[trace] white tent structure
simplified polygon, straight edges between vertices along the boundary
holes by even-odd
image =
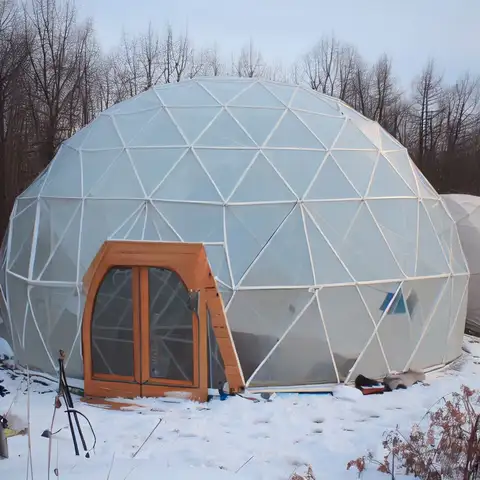
[[[478,335],[480,332],[480,231],[480,197],[462,194],[445,194],[443,198],[447,208],[456,223],[462,247],[469,267],[470,273],[467,313],[466,325],[468,330]]]
[[[229,325],[247,385],[261,387],[333,383],[353,379],[358,373],[377,378],[391,371],[439,366],[460,356],[464,328],[469,275],[454,223],[439,196],[409,158],[406,149],[380,127],[340,101],[301,86],[287,85],[258,79],[200,78],[153,88],[105,111],[63,144],[50,165],[16,201],[0,260],[0,305],[18,361],[48,372],[54,372],[58,348],[71,352],[67,366],[68,375],[82,377],[81,331],[85,297],[81,282],[104,241],[136,240],[144,242],[202,242],[224,302]],[[112,286],[105,308],[120,294]],[[120,327],[109,340],[121,342]]]

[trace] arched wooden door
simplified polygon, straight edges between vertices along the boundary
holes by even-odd
[[[216,285],[209,268],[203,246],[196,244],[158,244],[134,242],[106,242],[83,280],[87,290],[87,299],[84,311],[82,339],[84,362],[85,395],[99,397],[119,397],[160,396],[171,390],[189,392],[192,399],[206,400],[208,391],[208,337],[207,309],[217,313],[213,326],[224,361],[226,373],[235,391],[243,387],[243,379]],[[219,304],[222,311],[219,316]]]

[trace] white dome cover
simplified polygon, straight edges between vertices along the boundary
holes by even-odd
[[[480,197],[476,196],[461,194],[445,194],[443,198],[447,208],[457,225],[457,229],[470,272],[469,288],[467,314],[466,322],[468,327],[476,333],[480,333],[480,257],[479,253],[480,237]]]
[[[83,306],[82,277],[105,239],[204,242],[227,307],[227,314],[244,372],[253,385],[335,382],[358,375],[378,376],[407,367],[423,368],[448,362],[460,355],[465,316],[468,273],[455,226],[436,192],[411,161],[405,148],[381,128],[340,101],[305,88],[256,79],[202,78],[157,87],[108,109],[63,144],[49,167],[16,201],[1,262],[0,284],[16,356],[21,362],[53,372],[58,348],[73,352],[68,363],[69,374],[81,376],[80,331]]]

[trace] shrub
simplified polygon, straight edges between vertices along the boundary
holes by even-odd
[[[355,468],[360,476],[368,464],[376,464],[379,471],[389,474],[393,480],[396,473],[401,472],[425,480],[480,480],[480,397],[479,393],[462,385],[461,391],[441,398],[427,413],[420,422],[428,417],[428,425],[426,430],[422,430],[419,424],[414,425],[408,438],[402,435],[398,428],[386,434],[383,444],[385,455],[383,461],[376,460],[372,453],[351,461],[347,465],[347,469]]]

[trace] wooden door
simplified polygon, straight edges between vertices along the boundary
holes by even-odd
[[[91,319],[91,377],[96,383],[96,393],[101,393],[105,396],[125,395],[137,397],[141,395],[141,332],[140,309],[140,271],[138,267],[121,266],[110,268],[102,280],[95,297]]]
[[[141,321],[141,351],[142,365],[141,371],[142,385],[141,392],[143,396],[158,395],[159,387],[165,387],[169,390],[198,387],[200,363],[199,354],[199,319],[196,299],[199,293],[188,289],[184,279],[174,270],[169,268],[155,267],[142,267],[140,275]]]
[[[83,285],[86,296],[82,329],[82,349],[84,368],[84,387],[86,396],[107,397],[163,396],[170,391],[185,391],[192,399],[206,401],[208,393],[208,365],[209,361],[207,304],[211,314],[210,325],[222,356],[225,375],[233,393],[243,390],[244,380],[224,311],[223,304],[207,259],[205,250],[202,244],[106,241],[83,278]]]

